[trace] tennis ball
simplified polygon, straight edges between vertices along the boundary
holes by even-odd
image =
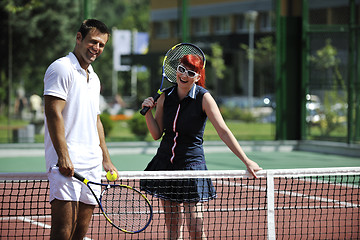
[[[117,173],[115,172],[114,171],[112,175],[110,171],[108,171],[106,175],[106,178],[110,181],[115,181],[117,178]]]

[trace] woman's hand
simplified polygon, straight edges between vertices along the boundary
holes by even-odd
[[[251,174],[256,178],[257,178],[256,173],[258,171],[262,170],[261,166],[260,168],[259,165],[257,163],[249,159],[246,163],[247,169],[250,173]]]
[[[154,101],[153,97],[149,97],[145,99],[142,104],[142,108],[147,107],[149,107],[151,109],[155,107],[156,105],[155,101]]]

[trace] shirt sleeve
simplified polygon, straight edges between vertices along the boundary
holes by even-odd
[[[50,65],[45,74],[44,81],[44,95],[48,95],[58,97],[62,99],[67,100],[69,90],[71,86],[72,79],[73,79],[71,71],[71,66],[67,66],[64,62],[65,61],[58,60],[56,61]]]

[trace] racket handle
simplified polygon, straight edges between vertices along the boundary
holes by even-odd
[[[143,115],[145,115],[148,111],[150,108],[149,107],[145,107],[139,112]],[[156,103],[157,100],[160,96],[159,92],[158,94],[157,92],[153,98]]]
[[[149,107],[145,107],[139,112],[143,115],[145,115],[148,111],[150,108]]]
[[[86,179],[83,177],[83,176],[76,172],[74,172],[74,177],[82,182]]]

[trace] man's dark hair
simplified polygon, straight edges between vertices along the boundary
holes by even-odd
[[[98,30],[102,33],[104,34],[108,34],[109,37],[110,35],[110,31],[106,25],[102,22],[98,20],[94,19],[86,19],[88,20],[84,20],[80,27],[78,31],[79,32],[81,33],[83,40],[89,32],[90,30],[94,28]]]

